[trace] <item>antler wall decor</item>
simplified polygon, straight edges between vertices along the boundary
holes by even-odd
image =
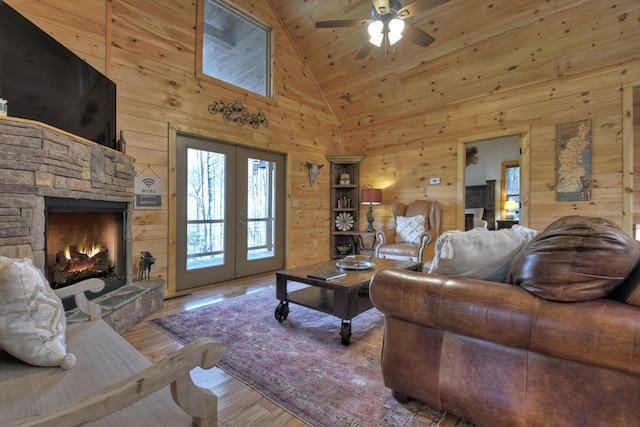
[[[477,164],[479,160],[478,155],[478,151],[477,147],[468,147],[466,150],[466,166],[473,165]]]
[[[235,123],[239,126],[249,123],[253,128],[257,129],[261,123],[265,127],[269,127],[269,122],[261,111],[255,114],[250,114],[240,101],[234,101],[226,105],[223,101],[217,100],[208,106],[208,111],[212,114],[222,113],[223,119],[227,122],[231,122]]]

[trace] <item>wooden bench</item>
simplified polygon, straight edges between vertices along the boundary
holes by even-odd
[[[76,305],[93,320],[81,323],[68,323],[66,333],[67,350],[77,357],[76,365],[70,371],[56,367],[37,367],[29,365],[0,350],[0,426],[69,426],[89,423],[93,426],[129,426],[144,425],[189,426],[217,426],[217,397],[208,390],[197,386],[191,379],[190,371],[197,367],[210,370],[222,357],[222,346],[208,338],[198,339],[156,364],[152,364],[101,319],[100,307],[85,298],[84,290],[98,291],[105,285],[100,279],[90,279],[55,292],[61,297],[75,295]]]

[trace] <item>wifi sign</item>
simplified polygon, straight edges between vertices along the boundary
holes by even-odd
[[[147,188],[151,188],[156,182],[153,178],[145,178],[141,180]]]
[[[163,181],[161,177],[148,174],[140,174],[135,177],[134,185],[135,195],[135,201],[134,208],[139,209],[162,209],[162,203]]]
[[[160,195],[162,194],[162,178],[148,174],[146,175],[140,175],[136,176],[134,184],[135,184],[135,190],[136,194],[140,194],[151,195],[151,194]]]

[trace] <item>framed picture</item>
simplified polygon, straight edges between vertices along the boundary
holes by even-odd
[[[591,119],[586,119],[557,125],[556,132],[556,157],[557,161],[556,174],[556,201],[582,201],[591,200],[592,185],[591,166]]]

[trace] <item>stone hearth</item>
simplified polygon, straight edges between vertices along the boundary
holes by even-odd
[[[100,296],[92,301],[102,306],[102,319],[121,335],[150,314],[156,311],[162,307],[164,299],[164,280],[160,279],[151,279],[131,283],[105,295]],[[79,322],[88,321],[89,317],[76,308],[67,312],[67,322]]]

